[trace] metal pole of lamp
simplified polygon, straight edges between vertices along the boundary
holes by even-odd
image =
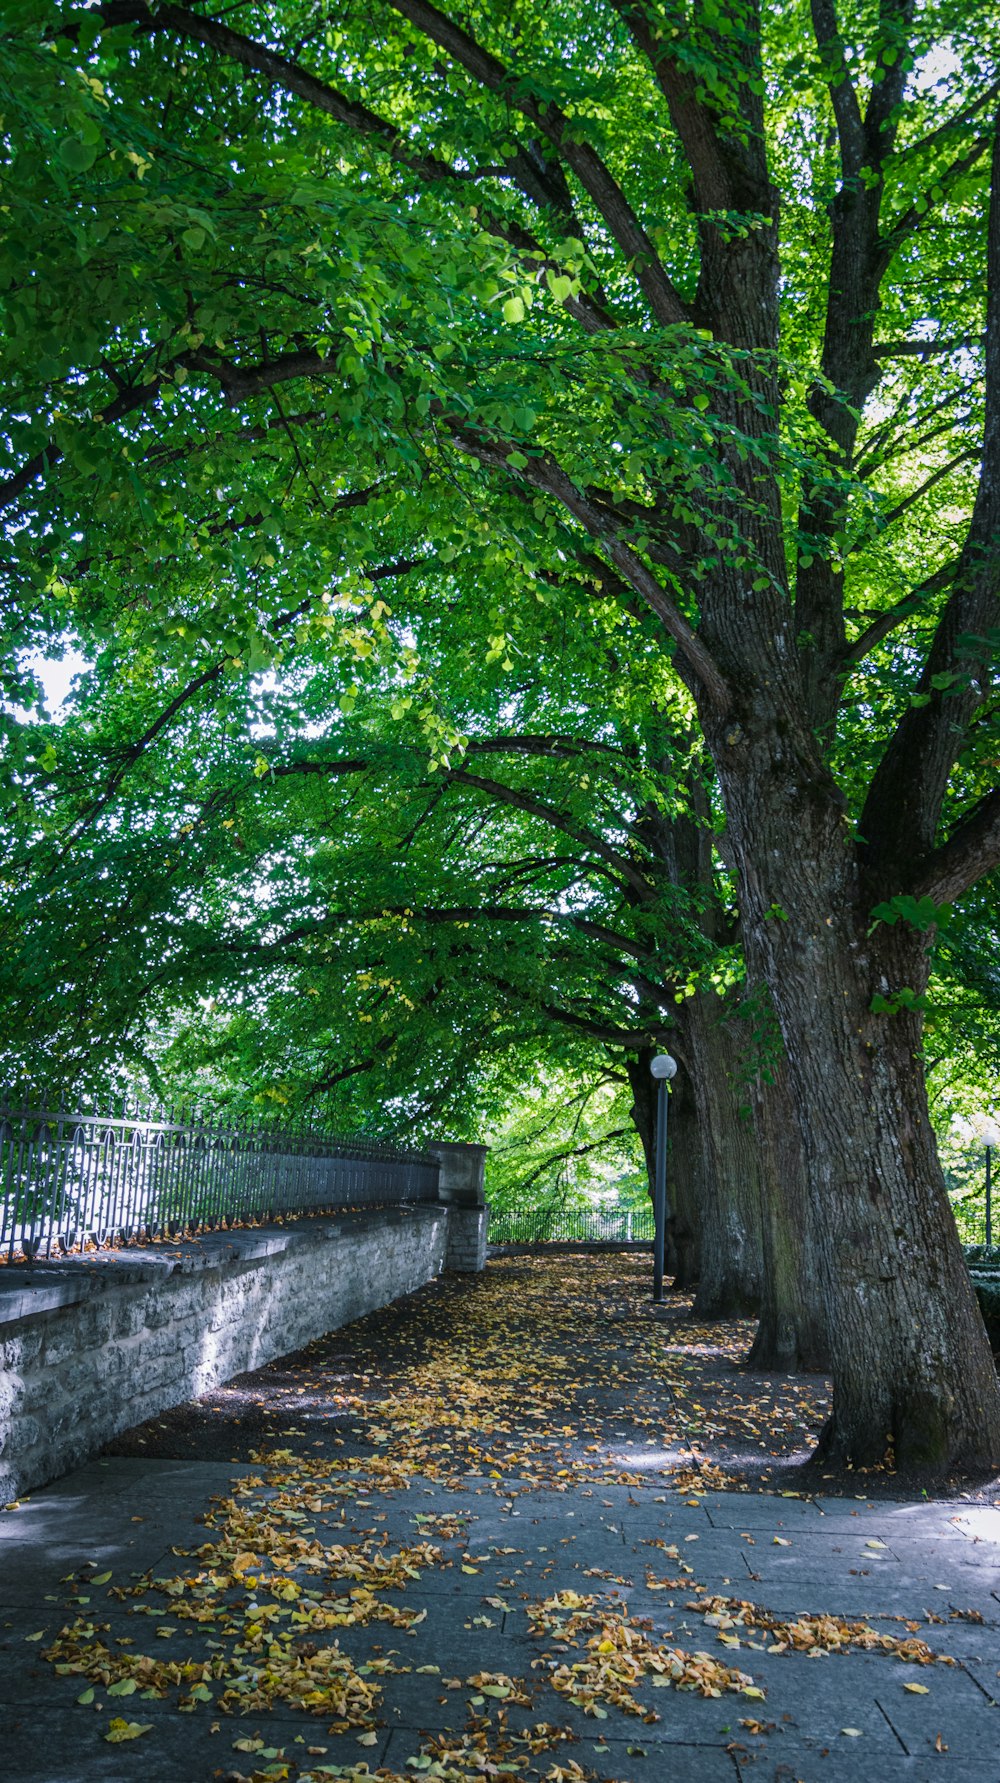
[[[992,1246],[992,1146],[987,1144],[985,1150],[985,1161],[986,1165],[985,1180],[986,1246]]]
[[[650,1064],[651,1073],[657,1085],[657,1116],[654,1185],[654,1247],[653,1302],[662,1304],[667,1213],[666,1178],[668,1099],[668,1084],[676,1074],[677,1062],[671,1055],[664,1053],[655,1055]]]

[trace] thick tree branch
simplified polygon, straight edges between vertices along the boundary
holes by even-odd
[[[994,107],[1000,98],[1000,81],[993,81],[965,106],[947,118],[924,136],[905,145],[896,151],[896,161],[902,164],[919,159],[925,162],[929,151],[933,151],[944,141],[952,138],[965,127],[971,123],[984,111]]]
[[[926,428],[925,432],[915,434],[905,415],[905,399],[899,406],[899,410],[867,440],[863,457],[855,466],[855,473],[858,478],[869,476],[890,463],[896,454],[905,458],[924,450],[941,437],[954,433],[956,423],[954,416],[938,421],[937,425]],[[921,417],[919,425],[923,427],[936,416],[943,415],[967,394],[961,390],[954,390]],[[903,436],[892,442],[892,430],[898,423],[906,429]]]
[[[919,863],[912,885],[913,895],[920,897],[928,896],[938,903],[951,902],[1000,863],[1000,787],[996,787],[978,802],[956,827],[947,840]]]
[[[957,562],[950,562],[875,618],[845,651],[842,665],[845,672],[862,661],[881,642],[923,606],[927,599],[947,588],[955,579],[959,567]]]
[[[119,0],[93,10],[109,25],[129,25],[149,35],[165,32],[198,42],[331,117],[358,136],[376,144],[392,161],[425,182],[452,182],[465,186],[488,177],[511,178],[534,204],[556,210],[565,225],[574,220],[569,193],[559,175],[530,144],[496,167],[461,169],[437,155],[417,152],[411,139],[364,104],[351,99],[292,60],[221,22],[169,3],[154,8],[143,0]],[[565,270],[560,262],[547,256],[535,237],[508,216],[485,209],[478,218],[481,227],[510,244],[518,254],[530,256],[530,272],[536,277],[548,270],[560,275]],[[566,298],[563,307],[592,334],[618,325],[599,296],[582,291]],[[61,21],[61,33],[73,33],[73,16]]]
[[[466,744],[466,754],[483,753],[508,753],[557,758],[572,757],[594,753],[608,755],[622,761],[622,751],[618,746],[586,738],[558,735],[531,734],[511,732],[490,737],[470,736]]]
[[[935,207],[923,199],[920,206],[913,204],[891,221],[881,240],[879,250],[879,263],[881,270],[887,268],[894,254],[913,234],[931,219]],[[969,150],[936,175],[935,184],[941,188],[944,195],[963,178],[990,149],[992,138],[987,134],[977,139]]]
[[[950,339],[935,338],[930,340],[908,339],[892,340],[876,343],[872,349],[875,359],[903,358],[915,356],[923,358],[941,354],[949,354],[982,346],[983,335],[968,334]]]
[[[176,718],[197,696],[221,677],[229,658],[221,657],[187,683],[168,703],[141,735],[120,751],[115,765],[99,793],[73,823],[63,840],[60,853],[65,854],[108,805],[130,770],[143,758]],[[277,617],[272,628],[279,633],[284,631],[307,611],[312,602],[312,597]],[[349,492],[333,505],[352,509],[377,492],[377,484],[366,491]],[[376,566],[365,572],[370,580],[400,572],[400,565]]]
[[[602,510],[595,499],[581,490],[550,454],[530,456],[525,463],[514,466],[508,462],[516,447],[481,435],[455,422],[447,427],[457,446],[491,468],[499,469],[558,500],[598,542],[624,581],[658,617],[678,647],[677,671],[693,682],[717,713],[725,713],[731,705],[731,691],[715,660],[637,553],[614,533],[612,515]],[[678,553],[678,570],[684,565]]]
[[[900,242],[895,224],[883,235],[881,220],[887,163],[893,153],[905,84],[914,0],[880,0],[875,46],[876,69],[864,115],[850,77],[834,0],[812,0],[815,36],[825,65],[840,147],[841,179],[831,206],[832,244],[822,361],[827,387],[816,387],[809,400],[810,411],[828,436],[831,469],[848,474],[851,469],[862,411],[883,372],[874,344],[882,281]],[[840,522],[843,497],[823,484],[804,490],[799,522],[801,534],[808,541],[810,562],[799,570],[796,598],[796,626],[809,643],[802,660],[808,700],[817,726],[829,734],[837,709],[837,670],[846,653],[843,571],[836,565],[831,545]]]
[[[577,823],[571,816],[531,793],[461,769],[451,769],[448,776],[451,781],[483,791],[498,801],[519,809],[566,834],[611,867],[644,903],[653,902],[656,894],[651,881],[636,865],[585,825]]]
[[[630,1049],[655,1045],[668,1028],[668,1024],[654,1021],[642,1028],[624,1028],[613,1025],[600,1016],[584,1014],[542,998],[536,1006],[548,1019],[567,1026],[607,1045],[615,1045]],[[482,982],[489,984],[511,1001],[524,1002],[524,988],[519,987],[496,972],[487,970],[482,974]]]
[[[844,42],[839,29],[835,0],[812,0],[811,11],[815,39],[822,59],[837,130],[843,175],[847,178],[856,178],[864,161],[865,145],[865,127],[857,92],[849,73]]]
[[[347,97],[294,61],[235,30],[222,21],[174,4],[146,4],[144,0],[113,0],[110,4],[94,7],[77,19],[99,17],[107,27],[131,25],[138,32],[151,35],[164,33],[198,42],[231,62],[261,76],[273,86],[289,92],[361,136],[373,139],[389,156],[426,180],[459,178],[451,165],[435,156],[417,153],[411,140],[364,105]],[[73,14],[60,22],[60,34],[70,34],[74,25]]]
[[[254,952],[283,952],[290,944],[316,938],[329,930],[364,924],[381,917],[422,921],[435,926],[467,925],[475,921],[520,925],[542,924],[547,927],[567,927],[602,943],[613,953],[622,953],[648,966],[654,959],[652,950],[605,924],[575,913],[562,911],[543,905],[516,905],[476,903],[447,906],[381,904],[377,907],[325,912],[322,917],[293,925],[265,949],[255,945]],[[232,946],[238,950],[242,942],[236,941]]]
[[[690,70],[682,66],[670,52],[672,37],[663,31],[660,14],[650,18],[645,5],[633,0],[612,0],[613,7],[625,24],[633,41],[652,69],[669,107],[671,118],[693,175],[696,206],[699,213],[741,209],[742,195],[733,190],[730,169],[722,152],[716,124],[704,100],[698,96],[698,82]]]
[[[721,34],[703,13],[695,25],[701,49],[717,56],[721,89],[730,88],[722,103],[694,69],[674,53],[679,31],[689,32],[678,8],[674,33],[665,28],[663,9],[646,5],[646,0],[612,0],[632,39],[654,72],[691,173],[700,249],[698,286],[691,313],[719,337],[746,349],[772,348],[777,334],[778,253],[778,192],[770,180],[764,143],[760,38],[752,31]],[[744,227],[732,229],[732,217],[741,216]],[[731,111],[739,113],[739,124],[734,123]]]
[[[110,425],[154,404],[159,398],[164,380],[169,377],[171,370],[187,363],[188,355],[182,354],[165,366],[148,382],[128,386],[109,404],[93,418],[98,425]],[[39,477],[46,473],[63,460],[64,452],[53,438],[17,471],[0,483],[0,509],[10,505]]]
[[[866,160],[868,165],[881,168],[894,150],[898,127],[899,109],[905,96],[908,77],[908,52],[915,9],[915,0],[880,0],[876,41],[876,64],[864,120]]]
[[[613,870],[611,876],[628,884],[642,904],[653,902],[657,895],[654,882],[634,863],[592,830],[529,790],[516,788],[457,767],[450,770],[432,789],[437,797],[447,785],[467,786],[486,794],[497,802],[525,812],[572,839]],[[372,757],[338,757],[325,760],[306,759],[276,764],[268,771],[271,781],[290,778],[337,778],[367,771],[376,765]],[[583,918],[572,918],[581,930],[618,948],[629,946],[624,938]],[[602,871],[590,861],[581,859],[574,862],[586,872]],[[649,950],[637,946],[630,949],[637,960],[650,958]],[[523,910],[518,913],[520,920],[530,913],[541,914]]]
[[[634,1136],[634,1129],[629,1126],[611,1130],[597,1140],[554,1152],[549,1156],[526,1177],[518,1185],[523,1192],[555,1165],[590,1154],[604,1148],[620,1138]],[[610,1039],[609,1044],[627,1044],[633,1047],[638,1043],[633,1037],[627,1043]],[[605,1041],[606,1034],[595,1029],[594,1037]],[[609,1034],[616,1034],[618,1030],[609,1030]]]
[[[690,320],[690,313],[666,273],[649,238],[617,182],[589,142],[579,140],[582,126],[549,100],[544,105],[530,95],[527,81],[515,74],[456,23],[425,0],[389,0],[414,27],[438,45],[484,87],[503,96],[554,148],[580,181],[627,260],[634,262],[635,276],[657,320],[668,326]]]
[[[307,1100],[326,1092],[347,1079],[372,1069],[385,1054],[390,1052],[400,1038],[399,1031],[393,1031],[379,1038],[365,1058],[333,1071],[314,1081],[306,1092]],[[418,1007],[422,1010],[432,1007],[446,989],[446,981],[440,977],[420,999]]]
[[[980,653],[975,643],[1000,625],[1000,113],[995,120],[987,249],[985,380],[985,417],[981,474],[968,534],[948,599],[917,686],[917,702],[902,716],[872,780],[860,824],[862,834],[873,839],[867,855],[876,888],[899,877],[914,855],[932,852],[951,769],[963,746],[969,723],[989,692],[992,674],[987,647]]]
[[[979,452],[977,448],[970,448],[962,451],[935,470],[919,485],[881,517],[883,525],[887,527],[892,524],[915,503],[921,499],[934,487],[963,464],[979,461]]]

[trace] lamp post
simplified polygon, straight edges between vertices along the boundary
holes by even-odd
[[[972,1124],[973,1130],[985,1145],[985,1207],[986,1243],[989,1248],[993,1240],[992,1196],[993,1186],[993,1163],[994,1151],[1000,1147],[1000,1120],[993,1113],[976,1116]]]
[[[653,1301],[662,1304],[667,1210],[666,1185],[667,1127],[667,1086],[677,1072],[677,1062],[670,1054],[656,1054],[650,1064],[651,1073],[657,1085],[657,1116],[654,1191],[654,1250]]]

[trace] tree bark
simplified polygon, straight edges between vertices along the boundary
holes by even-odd
[[[812,1248],[812,1216],[804,1156],[795,1107],[789,1086],[787,1060],[779,1059],[767,1079],[758,1074],[751,1087],[762,1177],[762,1214],[763,1272],[760,1317],[757,1332],[745,1364],[749,1369],[770,1372],[824,1371],[830,1363]]]
[[[787,1084],[776,1085],[770,1098],[752,1094],[755,1040],[740,1020],[709,992],[680,1004],[677,1018],[681,1066],[671,1094],[671,1177],[677,1209],[677,1251],[683,1248],[685,1206],[696,1207],[700,1238],[692,1272],[684,1268],[677,1286],[700,1283],[695,1312],[702,1317],[752,1316],[759,1308],[761,1320],[751,1362],[775,1370],[818,1365],[824,1352],[816,1337],[820,1322],[804,1271],[803,1237],[808,1197]],[[705,792],[695,779],[689,789],[694,817],[647,812],[641,826],[645,840],[673,887],[695,896],[700,927],[710,947],[732,941],[731,926],[714,896],[714,837]],[[783,1093],[782,1111],[764,1116]]]
[[[992,1470],[1000,1461],[1000,1390],[946,1194],[928,1114],[920,1058],[921,1018],[909,1004],[923,995],[928,975],[925,938],[904,925],[871,927],[871,889],[865,886],[839,800],[808,768],[808,750],[774,744],[779,728],[772,723],[731,743],[713,739],[729,819],[728,838],[742,878],[744,939],[750,968],[770,986],[785,1046],[812,1198],[813,1264],[832,1355],[835,1403],[820,1449],[826,1462],[869,1466],[893,1456],[898,1467],[932,1474],[953,1466]],[[873,993],[894,1007],[904,992],[896,1013],[873,1013]]]
[[[760,1176],[756,1134],[748,1101],[740,1080],[744,1064],[743,1037],[739,1024],[715,993],[702,990],[683,1004],[681,1022],[697,1107],[703,1152],[701,1264],[693,1316],[706,1319],[755,1316],[760,1306],[763,1261],[761,1235]]]

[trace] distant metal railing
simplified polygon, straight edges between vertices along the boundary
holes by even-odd
[[[651,1242],[653,1237],[653,1211],[651,1206],[615,1206],[598,1209],[571,1209],[514,1211],[491,1210],[488,1229],[488,1243],[497,1245],[572,1242],[598,1242],[622,1244]]]
[[[436,1201],[439,1167],[432,1155],[362,1138],[340,1139],[306,1131],[268,1131],[221,1123],[193,1123],[168,1117],[153,1119],[127,1114],[51,1112],[0,1107],[0,1256],[28,1258],[180,1235],[351,1206]]]
[[[995,1215],[994,1196],[993,1146],[987,1145],[981,1154],[978,1149],[970,1155],[963,1168],[946,1170],[945,1180],[962,1244],[991,1244],[1000,1231]]]

